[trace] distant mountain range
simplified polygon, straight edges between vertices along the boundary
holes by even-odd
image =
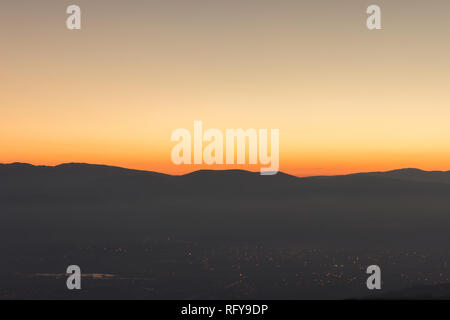
[[[272,176],[240,170],[202,170],[179,176],[100,165],[70,163],[51,167],[15,163],[0,165],[0,216],[5,233],[14,238],[19,230],[27,230],[29,236],[40,229],[39,241],[47,238],[49,229],[52,235],[61,234],[62,239],[69,239],[75,233],[82,232],[87,242],[89,237],[114,240],[119,238],[175,235],[191,239],[228,240],[264,240],[291,241],[335,245],[363,245],[390,246],[394,244],[418,244],[432,247],[447,240],[450,218],[450,172],[429,172],[416,169],[406,169],[345,175],[301,178],[282,173]]]
[[[114,166],[83,163],[65,163],[54,166],[34,165],[26,163],[15,162],[13,163],[4,164],[0,163],[0,170],[5,173],[9,170],[78,170],[93,170],[115,172],[141,173],[165,175],[167,176],[170,174],[166,174],[143,170],[130,169]],[[386,177],[410,180],[426,181],[433,180],[437,182],[443,182],[450,183],[450,171],[429,171],[413,168],[406,168],[402,169],[399,169],[387,171],[368,172],[344,175],[336,175],[339,176],[367,175],[373,176],[378,175]],[[256,174],[256,172],[251,172],[244,170],[199,170],[184,175],[211,174],[229,173],[244,174]],[[314,176],[306,178],[327,177],[333,177],[331,176]],[[294,176],[283,173],[280,173],[281,176]]]
[[[448,286],[424,288],[396,291],[406,287],[399,274],[406,273],[410,279],[423,278],[426,273],[447,277],[443,261],[447,260],[450,229],[450,173],[408,169],[337,176],[300,178],[282,173],[272,176],[240,170],[211,171],[203,170],[179,176],[107,166],[71,163],[52,167],[16,163],[0,165],[0,281],[4,296],[74,298],[65,288],[63,279],[31,279],[30,274],[62,273],[69,264],[80,264],[87,273],[110,273],[141,281],[121,282],[108,281],[86,282],[91,290],[82,290],[85,298],[121,297],[162,298],[217,297],[230,297],[234,291],[248,293],[250,297],[292,298],[303,297],[365,297],[368,293],[365,285],[366,263],[381,265],[385,291],[366,298],[385,298],[448,297]],[[336,275],[339,286],[320,287],[315,281],[320,274],[321,279],[330,280],[327,275]],[[285,277],[290,278],[290,286],[279,285]],[[225,287],[231,283],[237,283],[239,289]],[[211,258],[214,270],[210,269],[206,256]],[[361,257],[365,264],[359,268],[357,257]],[[248,281],[241,282],[244,273],[249,273]],[[346,278],[360,279],[350,285]]]
[[[164,176],[181,177],[177,175],[172,175],[150,171],[130,169],[120,167],[94,164],[80,163],[66,163],[55,166],[37,166],[26,163],[21,163],[17,162],[8,164],[0,164],[0,174],[5,175],[47,174],[53,174],[57,172],[61,174],[93,174],[97,176],[127,175],[156,176]],[[414,168],[404,168],[395,170],[380,172],[367,172],[344,175],[328,176],[315,176],[300,178],[281,172],[276,175],[277,179],[290,179],[294,178],[301,179],[328,179],[359,176],[370,177],[378,177],[411,181],[450,183],[450,171],[426,171]],[[221,177],[247,177],[260,175],[259,173],[242,170],[199,170],[180,176],[183,177],[207,177],[213,179]]]

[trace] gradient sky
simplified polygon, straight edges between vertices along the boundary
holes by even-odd
[[[280,128],[280,170],[301,176],[384,170],[407,167],[416,167],[428,170],[450,170],[450,1],[446,0],[370,0],[336,0],[292,1],[236,0],[84,1],[10,0],[0,2],[0,163],[23,162],[51,165],[67,162],[97,163],[173,173],[181,173],[203,168],[199,166],[176,166],[171,163],[170,152],[175,143],[170,141],[171,132],[179,127],[193,130],[193,120],[202,120],[205,128]],[[371,4],[381,5],[383,30],[369,31],[366,27],[366,7]],[[76,4],[82,8],[82,31],[69,31],[66,27],[66,6]]]

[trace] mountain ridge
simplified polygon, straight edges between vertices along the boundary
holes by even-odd
[[[410,169],[383,173],[366,173],[336,176],[301,178],[281,173],[273,176],[262,176],[258,173],[241,170],[203,170],[178,176],[106,166],[72,163],[51,167],[16,164],[0,165],[0,227],[10,238],[20,242],[20,236],[32,229],[34,237],[50,242],[55,233],[73,242],[81,232],[88,242],[98,238],[110,241],[174,235],[195,241],[205,239],[209,241],[273,239],[277,241],[340,245],[381,246],[390,247],[392,243],[405,244],[417,243],[432,247],[447,240],[450,220],[450,185],[447,173],[429,173]],[[92,230],[92,235],[85,235],[87,229]]]
[[[213,169],[204,169],[196,170],[183,174],[170,174],[156,171],[136,169],[102,164],[95,164],[79,162],[74,162],[62,163],[54,166],[44,165],[34,165],[29,163],[17,162],[11,163],[0,163],[0,168],[42,168],[46,169],[57,168],[73,168],[71,169],[89,168],[122,170],[130,172],[156,174],[175,177],[192,176],[199,176],[209,174],[217,175],[218,174],[242,174],[251,176],[254,175],[260,175],[259,172],[250,171],[241,169],[221,169],[217,170]],[[319,178],[323,178],[344,177],[362,175],[383,175],[387,177],[395,177],[401,175],[410,175],[414,174],[419,175],[435,175],[440,174],[445,175],[449,175],[449,179],[448,183],[450,183],[450,170],[446,171],[436,170],[429,171],[417,168],[401,168],[385,171],[374,171],[351,173],[347,174],[327,175],[298,176],[279,171],[277,175],[287,176],[300,179]]]

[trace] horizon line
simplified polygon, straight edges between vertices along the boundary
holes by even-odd
[[[157,171],[148,170],[133,168],[124,167],[115,165],[101,164],[97,163],[77,162],[64,162],[59,164],[53,165],[32,164],[32,163],[16,161],[17,162],[5,163],[0,163],[0,165],[8,166],[15,165],[26,165],[36,167],[46,167],[53,168],[65,165],[74,165],[97,166],[101,166],[133,171],[138,171],[142,172],[162,174],[172,176],[183,176],[198,172],[211,171],[217,172],[228,171],[239,171],[257,174],[261,173],[257,171],[252,171],[244,169],[201,169],[190,171],[186,173],[180,174],[175,174]],[[342,176],[346,176],[358,174],[367,174],[386,173],[398,171],[413,170],[429,173],[437,172],[444,173],[449,173],[450,170],[425,170],[420,168],[408,167],[401,168],[397,168],[384,171],[369,171],[357,172],[345,174],[314,175],[308,176],[301,176],[280,171],[274,175],[281,174],[299,178],[329,177]]]

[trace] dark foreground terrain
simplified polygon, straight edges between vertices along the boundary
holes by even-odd
[[[38,167],[25,164],[0,165],[0,298],[84,298],[173,299],[256,298],[284,299],[361,298],[450,298],[448,287],[450,273],[448,267],[450,255],[450,172],[426,172],[413,169],[330,177],[298,178],[284,174],[265,176],[244,171],[200,171],[182,176],[175,176],[103,166],[80,164],[67,164],[54,167]],[[374,293],[366,289],[366,267],[372,264],[380,265],[382,272],[383,290]],[[67,291],[65,270],[69,264],[79,265],[84,275],[80,291]]]

